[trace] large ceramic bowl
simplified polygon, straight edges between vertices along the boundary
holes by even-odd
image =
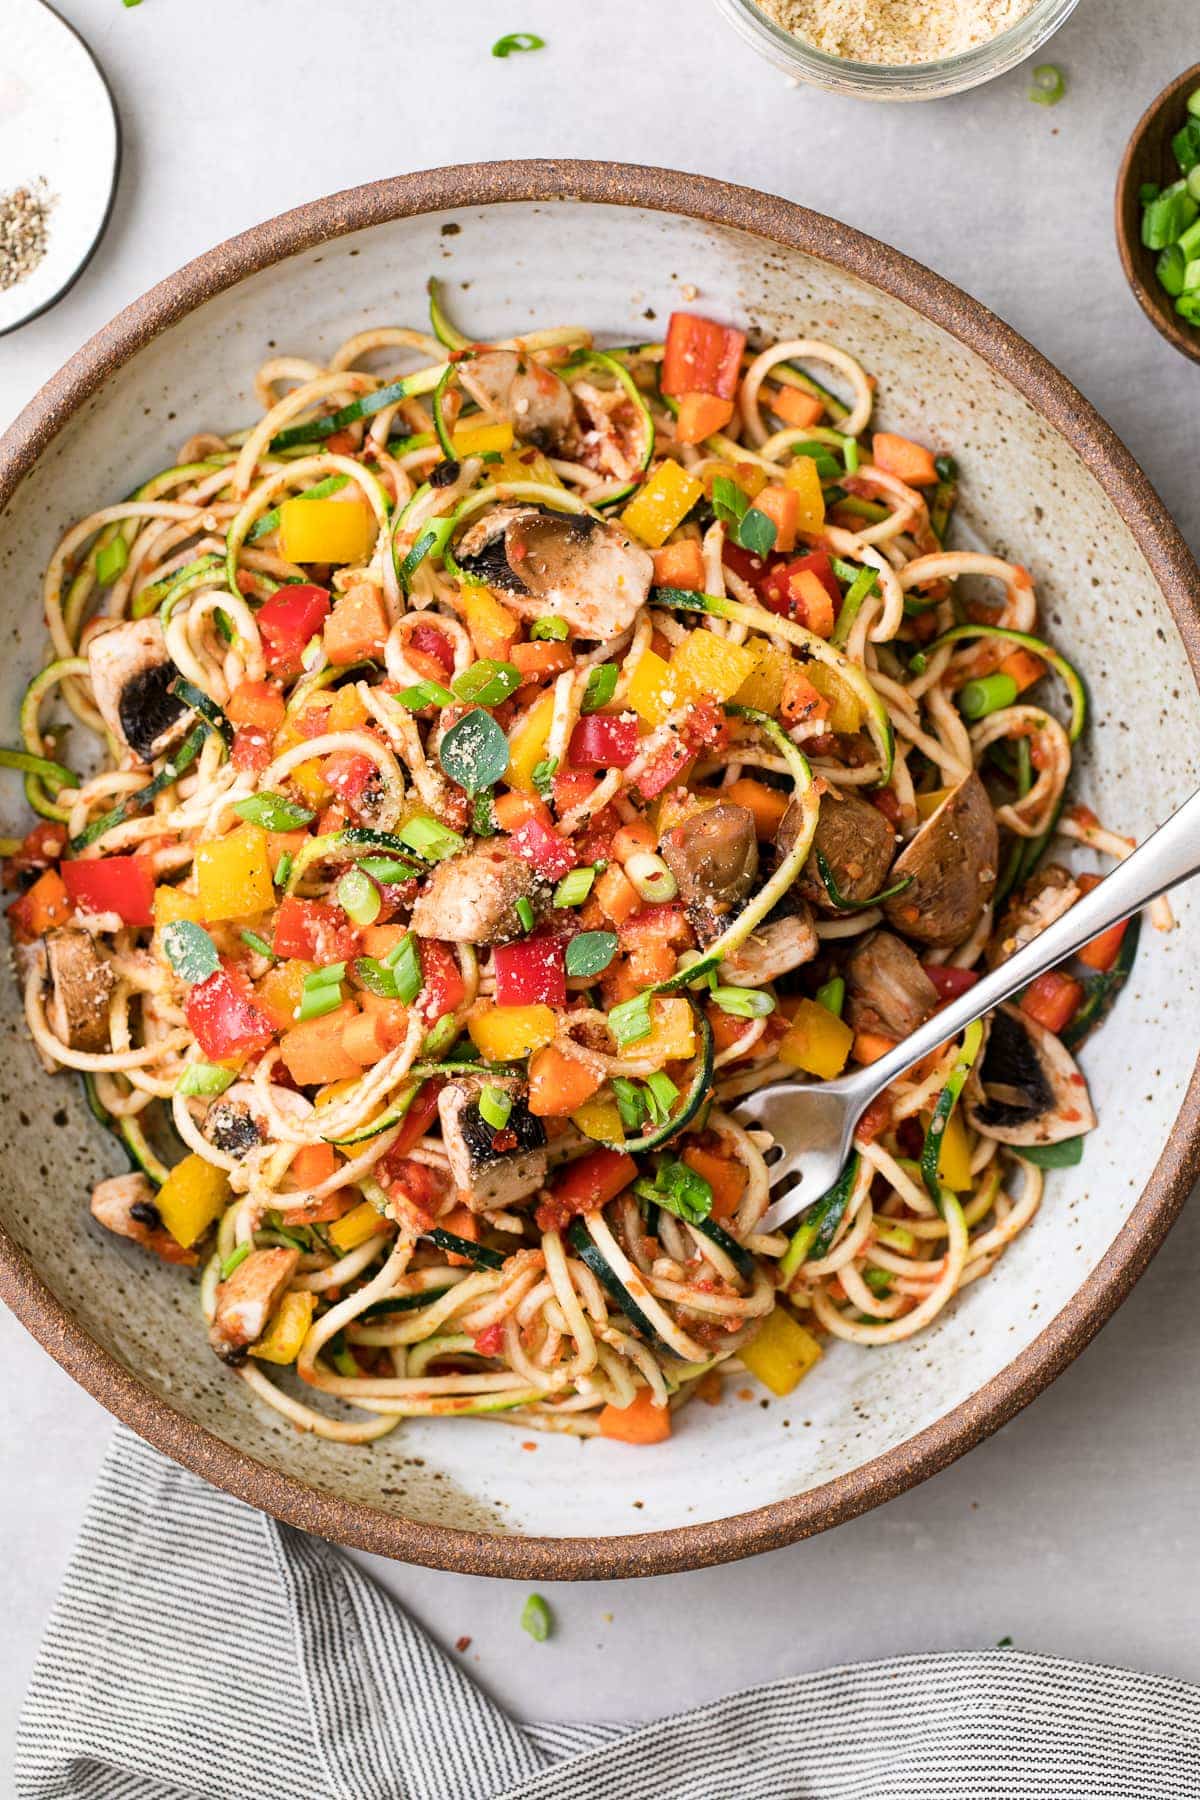
[[[896,252],[800,207],[692,176],[591,164],[515,163],[437,171],[382,182],[306,206],[214,249],[126,310],[54,378],[0,442],[0,595],[6,644],[0,708],[11,720],[22,684],[41,659],[38,575],[65,524],[164,465],[189,431],[253,418],[252,371],[274,349],[316,357],[370,322],[420,322],[428,273],[447,281],[453,310],[470,330],[499,335],[544,322],[584,322],[619,341],[643,337],[693,283],[704,311],[752,322],[770,335],[830,334],[876,372],[885,422],[957,453],[965,482],[964,528],[1033,568],[1055,640],[1084,666],[1095,703],[1079,789],[1118,830],[1145,834],[1196,785],[1200,575],[1131,456],[1062,376],[984,308]],[[92,1226],[85,1203],[96,1175],[118,1169],[119,1153],[89,1119],[76,1081],[42,1074],[23,1033],[13,985],[1,983],[0,1114],[6,1129],[0,1176],[0,1292],[42,1343],[90,1392],[162,1450],[245,1499],[311,1531],[399,1558],[495,1575],[581,1577],[664,1572],[762,1551],[851,1517],[936,1471],[1001,1424],[1064,1368],[1125,1295],[1163,1239],[1195,1176],[1200,1123],[1196,902],[1184,895],[1174,937],[1149,933],[1116,1017],[1085,1054],[1101,1122],[1081,1166],[1053,1176],[1041,1214],[989,1275],[914,1342],[874,1352],[838,1345],[790,1398],[694,1407],[669,1446],[639,1452],[614,1443],[542,1436],[528,1455],[523,1431],[475,1421],[412,1423],[373,1448],[343,1448],[296,1434],[210,1356],[190,1282]]]

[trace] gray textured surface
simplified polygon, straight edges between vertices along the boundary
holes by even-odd
[[[60,308],[0,345],[0,414],[6,419],[84,337],[145,286],[218,238],[311,195],[399,169],[492,155],[569,154],[675,164],[782,192],[892,241],[983,298],[1063,367],[1123,434],[1200,548],[1196,453],[1200,375],[1156,336],[1125,289],[1111,238],[1111,185],[1126,133],[1156,90],[1197,55],[1189,0],[1085,0],[1052,51],[1070,80],[1069,99],[1052,112],[1028,105],[1024,75],[935,107],[877,110],[790,89],[730,36],[704,0],[656,0],[652,42],[639,0],[523,0],[519,17],[496,0],[456,0],[443,25],[408,32],[395,0],[346,0],[335,16],[316,0],[290,0],[285,34],[272,0],[223,0],[198,34],[184,0],[152,0],[130,12],[110,0],[61,0],[61,11],[90,38],[116,88],[126,130],[126,167],[114,222],[90,272]],[[1200,1215],[1193,1204],[1138,1292],[1080,1363],[1008,1430],[926,1487],[840,1532],[747,1565],[644,1583],[551,1592],[561,1628],[553,1646],[535,1646],[516,1629],[522,1593],[512,1586],[379,1565],[379,1571],[444,1641],[471,1634],[468,1666],[521,1713],[634,1718],[756,1681],[853,1657],[1014,1639],[1023,1646],[1200,1678],[1194,1623],[1198,1584],[1189,1507],[1200,1471],[1195,1439],[1196,1281],[1200,1273]],[[8,1375],[0,1405],[0,1526],[8,1554],[0,1662],[0,1791],[18,1698],[108,1429],[105,1417],[6,1316],[0,1328]],[[499,63],[486,55],[491,39],[515,26],[544,33],[547,52]]]

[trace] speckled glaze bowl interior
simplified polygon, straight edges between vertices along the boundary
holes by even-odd
[[[963,532],[1032,568],[1053,639],[1085,669],[1094,709],[1076,789],[1119,831],[1144,835],[1197,785],[1197,569],[1131,457],[1065,380],[985,309],[894,252],[806,210],[700,178],[596,165],[529,163],[446,170],[383,182],[303,208],[210,252],[122,314],[55,378],[0,443],[0,604],[8,653],[0,670],[0,708],[9,720],[42,651],[38,577],[62,528],[167,463],[190,432],[252,419],[254,368],[274,351],[317,357],[370,322],[420,323],[428,274],[444,280],[454,316],[481,337],[548,323],[583,322],[613,342],[653,333],[692,283],[701,309],[780,335],[827,336],[850,349],[878,378],[880,420],[958,455],[963,474]],[[932,1473],[1002,1422],[1059,1371],[1130,1289],[1184,1200],[1197,1162],[1197,902],[1184,893],[1174,937],[1147,932],[1131,984],[1084,1059],[1101,1120],[1080,1167],[1055,1174],[1033,1228],[922,1337],[876,1353],[837,1344],[793,1396],[692,1407],[669,1445],[642,1453],[614,1443],[546,1437],[478,1421],[410,1423],[374,1447],[351,1449],[301,1436],[226,1374],[207,1349],[192,1281],[100,1231],[86,1214],[93,1180],[122,1166],[119,1150],[90,1120],[76,1080],[42,1074],[24,1034],[14,984],[1,983],[0,1112],[6,1127],[0,1178],[0,1291],[45,1346],[102,1401],[168,1453],[259,1506],[324,1535],[410,1560],[491,1574],[573,1577],[659,1572],[747,1554],[834,1524]],[[9,793],[3,829],[19,825],[16,795]]]

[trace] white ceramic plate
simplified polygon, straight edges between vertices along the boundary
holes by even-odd
[[[70,288],[89,261],[108,222],[121,158],[119,125],[112,94],[87,45],[43,0],[7,0],[3,20],[3,52],[0,56],[0,192],[44,182],[53,201],[48,223],[48,249],[30,276],[0,293],[0,336],[48,309]]]

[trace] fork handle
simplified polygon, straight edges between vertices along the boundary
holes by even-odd
[[[1165,890],[1200,873],[1200,795],[1199,791],[1100,883],[1016,953],[948,1004],[888,1053],[844,1084],[864,1106],[908,1068],[1102,933],[1136,913]]]

